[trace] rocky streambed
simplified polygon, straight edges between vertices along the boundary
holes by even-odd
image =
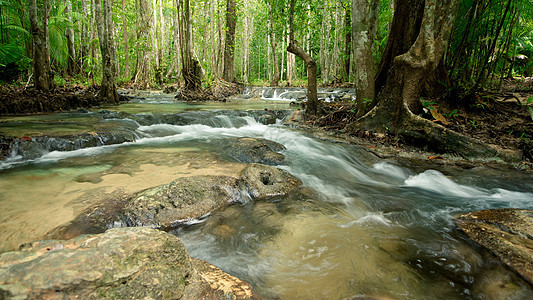
[[[147,189],[135,194],[101,200],[98,204],[88,208],[74,219],[50,231],[46,236],[50,239],[21,244],[19,251],[6,252],[0,255],[0,295],[4,298],[133,298],[187,299],[215,298],[234,299],[253,299],[258,298],[249,284],[242,281],[201,260],[190,258],[182,243],[176,237],[158,229],[169,230],[186,222],[197,219],[230,205],[287,194],[298,188],[302,183],[287,172],[271,166],[256,163],[280,163],[284,158],[279,152],[284,146],[264,139],[237,138],[224,141],[224,149],[239,161],[247,163],[238,177],[219,175],[211,175],[184,177],[163,185]],[[119,225],[123,228],[111,228]]]
[[[527,299],[532,297],[527,251],[531,249],[530,212],[533,207],[533,179],[529,174],[472,162],[451,164],[445,159],[409,159],[379,155],[371,145],[355,145],[321,135],[280,125],[280,119],[295,120],[285,111],[219,111],[168,113],[178,105],[167,101],[159,106],[165,113],[79,112],[67,116],[39,116],[28,124],[21,118],[6,119],[1,128],[13,133],[31,131],[6,139],[5,159],[0,166],[0,252],[0,298],[117,298],[248,299],[258,297],[288,299],[298,298],[341,299],[355,297],[404,299],[447,298]],[[525,225],[511,225],[501,220],[526,220]],[[496,244],[503,244],[502,251],[491,247]],[[507,240],[501,242],[492,241],[500,236]],[[507,210],[491,212],[504,206]],[[510,244],[518,245],[513,253]],[[129,109],[142,109],[132,104]]]

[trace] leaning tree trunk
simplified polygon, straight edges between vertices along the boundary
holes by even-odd
[[[418,37],[407,52],[394,58],[387,77],[386,83],[378,99],[378,104],[368,113],[356,122],[358,127],[381,132],[387,132],[401,135],[407,139],[428,145],[438,150],[455,152],[466,157],[497,156],[504,158],[504,154],[500,153],[494,148],[447,129],[428,120],[422,118],[412,113],[408,104],[418,99],[424,83],[424,79],[436,69],[446,49],[455,13],[458,0],[439,1],[435,0],[426,0],[424,9],[424,13]]]
[[[361,117],[367,112],[367,108],[373,106],[371,102],[375,102],[374,71],[374,65],[372,55],[372,48],[377,31],[379,8],[379,0],[352,0],[352,27],[354,62],[356,66],[354,69],[356,92],[357,112],[356,117]]]
[[[116,83],[116,69],[115,54],[113,32],[113,25],[111,15],[111,7],[110,0],[99,0],[95,0],[95,10],[96,22],[99,39],[102,58],[102,78],[100,90],[97,95],[111,103],[118,104],[119,100]]]
[[[319,115],[321,111],[317,93],[317,68],[316,61],[307,53],[303,49],[299,47],[297,42],[294,36],[294,12],[295,0],[291,0],[290,3],[289,26],[289,44],[287,48],[287,51],[294,54],[300,58],[304,61],[307,67],[307,75],[308,79],[307,86],[307,100],[306,113],[314,115]]]
[[[31,30],[34,42],[33,62],[35,87],[39,90],[45,92],[49,92],[54,89],[54,85],[52,73],[50,67],[50,52],[48,28],[48,23],[49,13],[47,0],[43,0],[42,5],[42,26],[40,26],[38,21],[37,6],[36,0],[30,0],[29,2],[30,10],[29,8],[30,14]]]
[[[226,38],[224,52],[224,65],[223,78],[225,81],[232,82],[235,80],[234,63],[235,40],[236,22],[237,17],[236,12],[236,5],[235,0],[227,0],[226,23],[227,29],[226,34]]]

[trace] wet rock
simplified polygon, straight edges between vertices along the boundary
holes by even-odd
[[[123,130],[116,132],[105,132],[101,133],[89,132],[78,135],[60,136],[56,137],[40,136],[27,137],[19,138],[17,145],[10,146],[13,148],[17,148],[17,154],[27,159],[34,159],[53,151],[71,151],[85,148],[105,145],[120,144],[126,142],[134,142],[136,138],[134,131]]]
[[[221,150],[227,155],[240,162],[247,163],[258,163],[272,165],[280,164],[285,158],[283,154],[277,153],[285,149],[283,145],[269,140],[258,138],[234,138],[230,139],[219,140]]]
[[[163,229],[171,229],[189,220],[200,218],[212,212],[226,207],[234,203],[244,203],[252,199],[260,199],[288,194],[300,186],[301,182],[290,174],[274,167],[258,164],[251,164],[242,171],[238,178],[227,176],[196,176],[180,178],[168,184],[148,189],[131,196],[118,193],[102,203],[88,209],[71,221],[49,232],[45,237],[56,239],[65,239],[86,233],[100,233],[111,227],[128,226],[145,226]]]
[[[511,209],[490,209],[464,214],[457,217],[456,222],[460,229],[466,233],[472,240],[486,248],[531,284],[533,284],[533,210]]]
[[[185,220],[197,218],[207,214],[212,211],[219,209],[232,203],[243,201],[241,193],[238,187],[237,179],[229,176],[196,176],[178,179],[168,184],[148,189],[135,195],[126,206],[124,214],[126,219],[126,224],[133,226],[148,226],[162,228],[169,228],[178,223]]]
[[[289,173],[283,170],[277,168],[259,164],[251,164],[244,169],[241,176],[241,180],[248,190],[248,191],[253,198],[259,199],[284,195],[292,191],[301,185],[301,181],[296,178]]]
[[[126,299],[200,299],[206,297],[210,299],[222,298],[227,299],[251,299],[256,297],[250,285],[204,262],[190,258],[184,246],[178,238],[162,231],[145,228],[117,228],[98,235],[85,235],[69,240],[38,241],[22,245],[20,251],[7,252],[0,255],[0,298],[61,299],[69,298],[90,299],[103,298]]]

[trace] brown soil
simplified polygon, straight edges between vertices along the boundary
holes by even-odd
[[[88,108],[100,105],[106,101],[96,96],[98,90],[92,87],[88,88],[78,85],[73,86],[57,88],[54,92],[47,94],[41,92],[33,88],[27,88],[11,86],[0,86],[0,115],[28,114],[37,113],[53,112],[74,110],[80,108]],[[128,99],[124,97],[120,97],[121,102]]]

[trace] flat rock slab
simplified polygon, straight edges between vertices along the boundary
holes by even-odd
[[[98,298],[129,299],[199,299],[203,298],[216,299],[253,299],[257,298],[250,285],[203,261],[191,259],[184,246],[177,237],[155,229],[136,227],[138,228],[119,228],[111,229],[102,234],[92,235],[83,235],[70,240],[60,240],[38,241],[22,245],[20,251],[7,252],[0,255],[0,298],[35,299],[94,299]]]
[[[472,240],[488,249],[508,266],[520,275],[531,284],[533,284],[533,210],[513,209],[490,209],[464,214],[457,217],[455,221],[459,228],[467,234]]]

